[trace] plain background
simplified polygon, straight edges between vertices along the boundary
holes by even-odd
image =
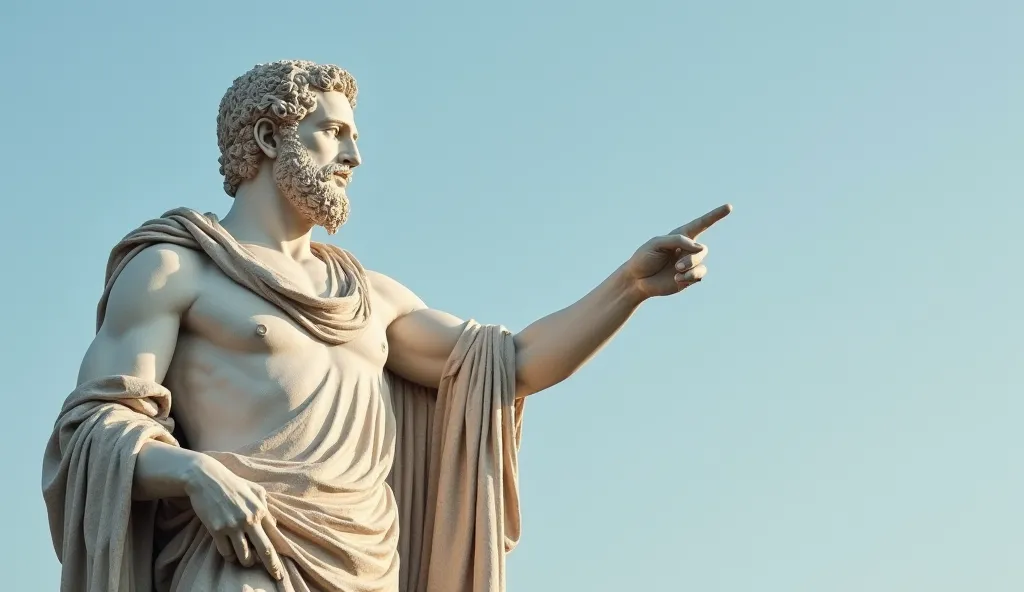
[[[43,446],[89,341],[108,249],[133,227],[178,205],[224,214],[229,205],[216,169],[215,119],[218,101],[232,80],[256,63],[291,57],[337,63],[355,73],[362,89],[357,115],[364,161],[353,182],[351,223],[329,240],[351,250],[367,265],[396,277],[436,308],[515,330],[580,298],[648,239],[728,201],[735,214],[704,236],[711,249],[708,280],[679,296],[646,304],[616,340],[574,379],[530,399],[522,454],[523,540],[508,562],[510,591],[694,590],[703,592],[1018,591],[1024,588],[1022,286],[1020,275],[1024,137],[1024,3],[991,1],[731,2],[522,0],[518,2],[185,2],[8,2],[0,14],[2,214],[5,410],[2,558],[6,589],[56,590],[60,570],[50,543],[39,486]]]

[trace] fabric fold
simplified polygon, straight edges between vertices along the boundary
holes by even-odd
[[[397,424],[398,441],[394,469],[389,480],[399,500],[401,535],[399,544],[403,563],[400,590],[412,592],[471,592],[505,590],[505,554],[512,551],[519,541],[521,527],[518,488],[518,450],[521,442],[524,400],[515,398],[515,353],[510,332],[498,326],[482,326],[470,321],[445,366],[442,382],[436,393],[389,374]]]
[[[42,482],[43,494],[49,517],[51,537],[58,558],[62,564],[61,590],[116,590],[121,591],[150,590],[154,550],[152,526],[157,507],[155,502],[134,502],[130,496],[137,454],[145,442],[152,440],[178,445],[172,434],[174,421],[170,419],[170,392],[160,385],[131,377],[118,375],[81,384],[65,401],[45,450]]]
[[[421,387],[385,370],[379,389],[394,420],[394,436],[374,471],[354,478],[337,454],[346,436],[330,413],[343,389],[329,380],[291,420],[263,440],[233,451],[206,451],[239,476],[264,486],[281,534],[273,541],[285,564],[286,578],[275,588],[287,592],[311,590],[358,592],[503,592],[505,585],[505,556],[519,541],[518,454],[522,431],[523,401],[515,399],[515,351],[511,334],[501,327],[469,321],[447,363],[439,390]],[[176,446],[170,390],[159,384],[127,376],[112,376],[80,384],[65,401],[45,450],[42,485],[55,552],[62,563],[62,591],[234,590],[262,573],[223,561],[186,499],[140,502],[130,499],[135,461],[144,442],[155,440]],[[156,243],[175,244],[203,252],[232,280],[273,303],[317,339],[334,346],[358,337],[371,315],[365,272],[353,256],[336,247],[314,244],[314,251],[340,279],[340,292],[327,298],[308,296],[257,260],[216,222],[216,218],[182,208],[150,221],[128,235],[112,250],[96,328],[102,325],[107,297],[118,275],[137,252]]]
[[[314,337],[328,344],[342,344],[354,339],[367,324],[371,310],[365,271],[356,258],[346,251],[333,245],[313,242],[311,246],[314,255],[326,263],[332,275],[342,277],[345,292],[325,298],[307,294],[288,279],[263,264],[228,233],[213,214],[203,214],[188,208],[177,208],[167,212],[161,217],[147,222],[124,237],[113,249],[108,259],[105,286],[97,311],[97,331],[102,323],[112,283],[131,259],[142,250],[157,243],[172,244],[203,252],[232,280],[277,306]]]

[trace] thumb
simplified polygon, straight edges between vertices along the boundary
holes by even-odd
[[[659,236],[652,239],[645,245],[646,250],[673,253],[680,249],[686,252],[695,253],[702,251],[702,246],[697,243],[692,239],[681,234],[667,234],[669,235]]]

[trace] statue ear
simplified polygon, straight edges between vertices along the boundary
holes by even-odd
[[[254,138],[257,144],[266,156],[271,159],[275,159],[277,155],[277,149],[278,145],[277,126],[268,118],[261,118],[255,124],[253,128]]]

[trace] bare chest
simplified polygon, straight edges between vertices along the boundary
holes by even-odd
[[[185,318],[185,328],[192,334],[223,350],[244,355],[280,357],[332,355],[342,357],[357,356],[372,366],[383,367],[387,357],[386,323],[380,314],[374,314],[367,326],[357,338],[347,343],[338,345],[327,344],[314,338],[294,319],[281,309],[226,277],[212,274],[205,284],[201,295],[192,306]]]
[[[380,412],[379,399],[383,381],[383,369],[389,353],[386,335],[386,320],[375,312],[364,330],[352,341],[338,345],[327,344],[313,337],[284,311],[224,276],[211,274],[205,280],[201,294],[184,317],[171,370],[168,374],[169,385],[176,398],[176,414],[191,443],[206,449],[233,450],[241,443],[255,441],[282,425],[310,400],[326,390],[341,396],[341,415],[349,413],[370,417]]]

